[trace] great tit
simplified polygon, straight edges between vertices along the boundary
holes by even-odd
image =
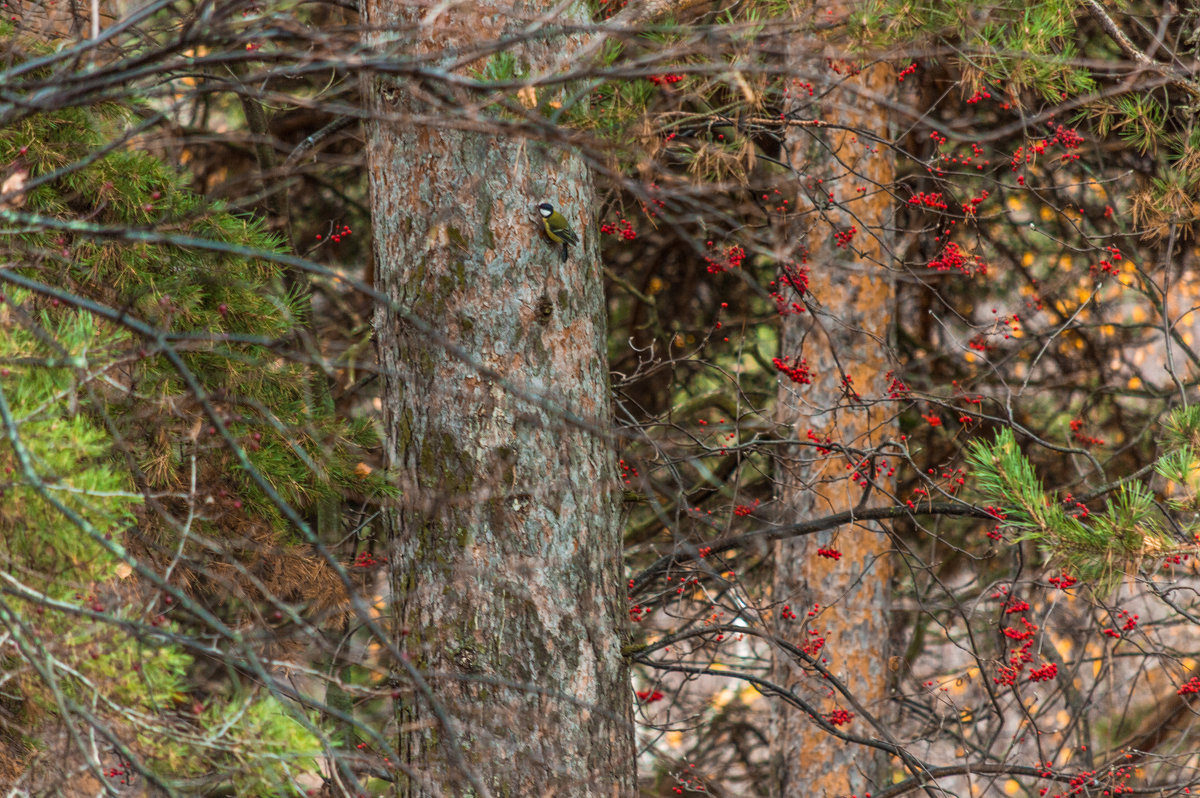
[[[550,203],[542,203],[537,207],[542,217],[546,234],[553,242],[562,244],[562,262],[566,262],[568,258],[568,245],[580,243],[577,237],[571,230],[565,217],[554,209]]]

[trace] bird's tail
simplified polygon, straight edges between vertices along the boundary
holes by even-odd
[[[568,242],[564,240],[562,243],[562,252],[561,259],[563,263],[566,263],[568,259]]]

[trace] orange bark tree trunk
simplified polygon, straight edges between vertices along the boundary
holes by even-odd
[[[807,222],[792,228],[802,247],[796,260],[806,259],[810,283],[807,310],[785,317],[780,357],[791,366],[804,361],[812,383],[781,378],[777,416],[799,442],[778,461],[780,522],[793,523],[886,501],[888,462],[877,447],[896,437],[890,404],[878,400],[888,394],[889,332],[893,289],[888,268],[888,234],[894,161],[884,142],[889,142],[887,110],[870,99],[888,96],[893,78],[883,65],[858,68],[837,59],[833,50],[808,52],[794,60],[797,78],[815,85],[814,99],[798,90],[797,118],[821,120],[823,126],[794,127],[788,142],[789,155],[810,202]],[[853,523],[830,531],[777,543],[774,592],[780,637],[813,654],[876,719],[887,716],[890,566],[888,536],[877,524]],[[888,760],[878,750],[844,741],[794,707],[780,701],[772,706],[776,796],[861,796],[884,780]],[[804,699],[839,730],[876,738],[881,736],[820,672],[781,651],[776,658],[775,678]]]

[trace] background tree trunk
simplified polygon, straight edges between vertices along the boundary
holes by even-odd
[[[889,404],[872,402],[887,394],[892,285],[886,266],[889,246],[881,237],[889,227],[894,158],[882,143],[854,134],[860,128],[890,142],[886,110],[871,98],[891,93],[890,68],[878,64],[852,76],[849,63],[834,71],[823,56],[838,58],[836,51],[806,50],[794,60],[794,75],[815,85],[820,104],[799,112],[802,118],[818,117],[834,129],[794,128],[787,144],[791,162],[813,203],[815,221],[794,233],[806,246],[813,298],[806,312],[786,317],[781,338],[783,359],[806,358],[813,382],[807,385],[781,380],[777,416],[804,443],[810,428],[819,439],[831,438],[835,449],[824,455],[813,446],[794,447],[779,463],[780,522],[793,523],[858,507],[866,494],[864,479],[874,483],[867,507],[887,502],[878,489],[887,482],[887,463],[877,456],[864,465],[862,455],[896,434]],[[890,577],[889,538],[878,526],[863,523],[777,543],[774,600],[794,612],[797,620],[779,619],[778,634],[798,646],[823,638],[817,657],[875,716],[886,715]],[[878,753],[841,740],[818,727],[810,717],[783,702],[774,702],[772,743],[777,767],[773,793],[779,796],[850,796],[877,787],[888,763]],[[774,676],[826,715],[837,709],[856,712],[819,674],[779,654]],[[880,735],[859,717],[841,728],[872,738]],[[834,234],[847,232],[856,229],[849,245],[835,246]],[[819,556],[818,549],[839,551],[841,559]],[[806,90],[797,93],[803,102],[811,102]],[[823,208],[832,193],[836,203]]]
[[[388,457],[403,494],[390,520],[392,585],[399,644],[425,674],[460,736],[467,762],[496,795],[620,796],[632,794],[635,777],[630,676],[621,654],[624,622],[614,453],[606,436],[610,414],[603,299],[594,234],[590,229],[593,188],[583,161],[528,141],[443,127],[417,127],[403,117],[428,109],[391,79],[372,79],[365,88],[373,118],[366,128],[379,289],[406,311],[423,320],[479,366],[469,365],[415,325],[383,308],[376,317]],[[506,3],[480,2],[442,10],[431,28],[422,26],[422,13],[385,0],[364,6],[372,44],[387,45],[386,28],[417,24],[405,32],[407,53],[451,48],[506,34],[508,25],[524,24]],[[401,752],[410,765],[447,794],[462,794],[461,776],[427,703],[408,693],[400,700]],[[560,209],[583,240],[566,264],[543,235],[535,205],[544,199]],[[564,44],[559,40],[516,48],[521,63],[546,67]],[[418,784],[408,783],[406,795],[427,794]],[[554,4],[527,5],[532,14]]]

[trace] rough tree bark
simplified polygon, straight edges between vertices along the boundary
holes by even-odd
[[[425,102],[443,89],[410,86],[387,77],[367,79],[364,88],[373,118],[366,130],[379,290],[461,350],[456,355],[405,317],[381,308],[376,317],[387,453],[403,494],[389,520],[397,642],[424,673],[458,734],[467,763],[495,796],[632,796],[635,778],[630,677],[620,654],[625,618],[621,578],[615,459],[604,433],[610,416],[603,297],[595,238],[588,228],[594,192],[584,162],[533,142],[444,126],[414,125],[410,116],[435,110]],[[427,5],[366,0],[367,43],[404,54],[447,52],[528,29],[532,18],[556,6],[552,2],[447,4],[431,15]],[[428,786],[409,780],[405,795],[467,793],[445,735],[426,702],[407,694],[399,701],[400,751]],[[567,263],[541,235],[536,204],[542,200],[559,207],[583,240]],[[549,71],[579,42],[552,37],[516,48],[520,65]]]
[[[811,50],[811,41],[799,46],[793,60],[793,74],[815,85],[820,111],[800,112],[803,118],[818,116],[832,128],[797,128],[786,143],[792,163],[812,200],[810,222],[792,229],[807,250],[813,301],[806,312],[786,317],[782,334],[782,358],[805,358],[813,377],[810,385],[781,380],[777,417],[801,442],[809,443],[808,431],[849,449],[867,450],[896,435],[888,405],[869,401],[887,393],[889,327],[893,290],[886,266],[894,159],[884,144],[853,132],[860,129],[889,142],[887,110],[870,99],[889,95],[894,79],[884,65],[869,66],[856,75],[847,63],[833,70],[825,58],[839,58],[834,48]],[[824,637],[818,657],[875,716],[886,716],[890,581],[889,540],[879,527],[862,523],[776,544],[775,602],[789,606],[799,620],[778,619],[779,634],[799,646]],[[794,708],[779,701],[773,705],[774,796],[857,796],[878,786],[888,763],[876,752],[838,740]],[[854,453],[835,450],[825,456],[810,444],[793,447],[778,464],[781,521],[791,523],[851,509],[864,501],[864,479],[886,484],[886,466],[882,458],[863,465]],[[780,653],[774,676],[823,713],[854,709],[840,696],[830,694],[828,681]],[[869,737],[879,735],[859,718],[842,727]],[[856,229],[848,245],[838,246],[834,234],[847,232]],[[841,551],[839,560],[817,556],[821,548]],[[796,84],[801,107],[811,99]]]

